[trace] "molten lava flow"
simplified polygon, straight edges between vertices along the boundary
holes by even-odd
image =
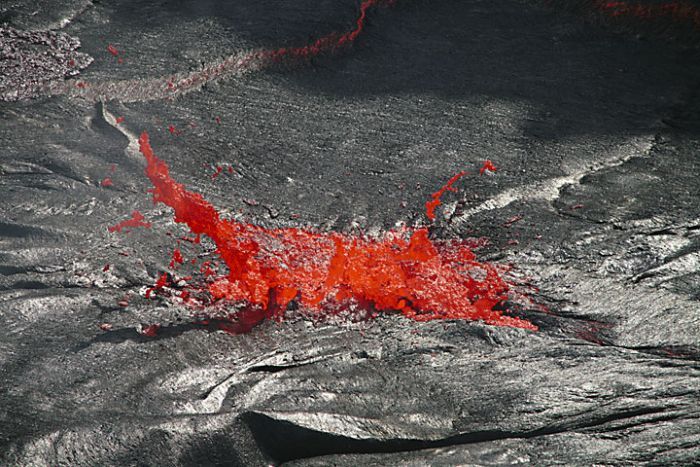
[[[229,268],[229,275],[212,278],[207,290],[215,300],[245,301],[265,317],[281,318],[291,301],[297,301],[305,310],[318,316],[331,309],[353,303],[380,311],[397,310],[414,320],[455,319],[482,320],[488,324],[537,330],[536,326],[525,320],[504,315],[494,308],[506,300],[510,288],[495,266],[477,261],[474,254],[463,241],[431,242],[426,228],[390,231],[378,239],[334,233],[319,233],[300,228],[268,229],[251,224],[222,219],[217,210],[199,194],[191,192],[170,177],[168,166],[154,154],[149,142],[148,134],[144,132],[139,139],[140,149],[147,161],[146,174],[153,184],[153,203],[161,202],[174,209],[175,221],[186,224],[194,235],[206,235],[216,244],[218,253]],[[462,174],[457,174],[442,191],[448,190]]]
[[[431,199],[425,203],[426,215],[432,222],[435,218],[435,210],[441,203],[441,198],[445,191],[456,191],[456,187],[455,189],[452,185],[467,173],[464,171],[462,171],[452,177],[447,183],[436,192],[431,195]]]
[[[120,232],[127,228],[133,228],[140,227],[151,228],[151,223],[144,221],[145,217],[138,211],[136,210],[132,212],[132,216],[131,218],[118,223],[118,224],[108,227],[108,232]]]

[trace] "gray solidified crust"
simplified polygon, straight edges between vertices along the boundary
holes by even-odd
[[[76,76],[80,70],[86,67],[92,62],[92,58],[85,54],[76,51],[80,46],[80,40],[61,32],[45,31],[24,31],[8,27],[0,27],[0,101],[12,101],[40,97],[46,94],[47,89],[51,83],[61,82],[68,77]]]
[[[39,2],[32,0],[6,0],[0,7],[0,23],[24,30],[35,31],[57,30],[64,28],[77,19],[92,6],[92,1],[88,0],[43,0]]]
[[[613,20],[604,29],[571,15],[525,2],[411,2],[371,11],[367,32],[353,49],[293,66],[231,74],[174,96],[162,94],[162,76],[189,73],[254,49],[302,43],[330,31],[353,27],[355,9],[344,1],[255,2],[208,3],[99,3],[65,28],[96,61],[82,75],[96,90],[0,104],[0,465],[511,465],[692,465],[700,461],[700,289],[698,272],[700,112],[697,51],[682,44],[632,36],[616,33]],[[165,299],[144,300],[143,292],[168,265],[175,237],[186,233],[164,205],[152,206],[136,137],[148,129],[156,153],[170,164],[174,178],[206,196],[227,215],[272,227],[309,225],[322,230],[379,232],[400,223],[417,226],[427,197],[461,168],[476,173],[486,158],[500,167],[494,175],[470,175],[459,184],[460,194],[449,193],[432,234],[438,238],[489,237],[491,244],[477,251],[480,259],[515,264],[514,278],[538,286],[532,297],[550,310],[524,309],[521,314],[541,326],[537,333],[467,322],[415,323],[393,315],[362,323],[292,321],[264,324],[245,335],[231,336],[192,324],[192,311]],[[44,57],[38,78],[63,81],[62,50],[75,52],[78,43],[67,36],[3,29],[26,57]],[[124,234],[109,234],[107,227],[128,217],[139,208],[154,226]],[[201,249],[182,246],[185,255],[211,257],[213,247],[205,241]],[[125,51],[123,64],[103,50],[112,41]],[[154,321],[164,325],[155,339],[138,331]],[[213,169],[221,165],[235,168],[212,180]],[[116,304],[129,294],[128,308]],[[19,90],[20,75],[9,75]]]

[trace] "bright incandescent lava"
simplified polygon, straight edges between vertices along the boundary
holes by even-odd
[[[282,318],[291,302],[297,302],[305,313],[317,316],[353,307],[379,312],[400,311],[404,316],[420,321],[439,319],[456,319],[479,320],[492,325],[507,326],[536,330],[537,326],[524,319],[505,315],[499,309],[508,298],[512,289],[497,266],[477,261],[475,255],[463,240],[433,241],[429,237],[427,228],[403,229],[386,232],[379,239],[366,236],[315,232],[310,229],[294,228],[268,229],[252,224],[223,219],[214,207],[199,194],[192,192],[171,178],[167,164],[157,157],[150,146],[148,134],[144,132],[139,139],[141,152],[147,160],[146,174],[152,183],[153,203],[161,202],[173,208],[176,222],[186,224],[192,233],[210,237],[229,270],[228,275],[209,278],[205,290],[213,300],[244,303],[256,310],[259,318]],[[456,176],[440,193],[452,188]],[[190,291],[183,291],[181,296],[190,297]]]

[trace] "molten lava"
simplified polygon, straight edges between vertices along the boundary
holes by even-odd
[[[416,320],[453,319],[481,320],[488,324],[537,330],[536,326],[526,320],[505,315],[496,308],[507,300],[510,288],[495,265],[479,262],[466,243],[461,241],[431,241],[426,228],[396,230],[387,232],[380,238],[316,232],[300,228],[268,229],[251,224],[223,219],[214,207],[199,194],[187,190],[185,186],[172,179],[167,165],[155,155],[149,143],[148,134],[144,132],[139,139],[140,149],[147,162],[146,173],[151,182],[154,203],[163,203],[173,208],[176,222],[186,224],[194,235],[207,235],[217,246],[217,252],[229,268],[229,275],[212,277],[206,289],[213,299],[247,303],[257,310],[261,318],[282,318],[291,302],[296,301],[305,312],[319,316],[352,304],[378,311],[399,311],[405,316]],[[459,173],[432,198],[439,203],[440,195],[465,174]]]
[[[433,221],[435,218],[435,209],[441,204],[441,198],[445,191],[456,191],[456,187],[455,189],[452,185],[467,173],[463,171],[453,176],[443,187],[442,187],[436,192],[431,195],[431,199],[425,203],[426,211],[426,216],[429,220]]]
[[[145,217],[138,211],[136,210],[132,212],[132,218],[122,221],[115,225],[108,227],[108,232],[120,232],[125,229],[132,228],[142,227],[147,228],[151,228],[151,223],[145,221]]]

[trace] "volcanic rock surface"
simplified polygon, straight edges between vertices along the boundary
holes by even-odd
[[[353,30],[361,9],[356,1],[85,1],[17,0],[0,7],[0,298],[0,465],[549,465],[688,465],[700,462],[700,30],[693,13],[699,2],[679,2],[685,11],[651,0],[620,11],[596,1],[505,1],[403,0],[368,8],[365,27],[351,45],[299,61],[268,64],[240,61],[250,51],[303,46],[322,36]],[[482,261],[515,265],[512,274],[531,285],[533,306],[518,313],[540,327],[537,332],[466,321],[415,322],[389,313],[368,321],[291,319],[265,322],[248,333],[235,336],[194,324],[191,309],[160,297],[145,299],[142,294],[168,267],[175,238],[188,233],[165,205],[153,205],[135,137],[145,129],[174,176],[233,218],[269,227],[309,226],[320,231],[377,233],[399,225],[424,225],[423,206],[432,193],[460,169],[471,172],[445,200],[431,234],[436,238],[488,237],[489,245],[475,251]],[[107,231],[138,208],[153,226],[119,233]],[[477,174],[485,159],[499,167],[495,173]],[[203,257],[216,256],[205,239]]]

